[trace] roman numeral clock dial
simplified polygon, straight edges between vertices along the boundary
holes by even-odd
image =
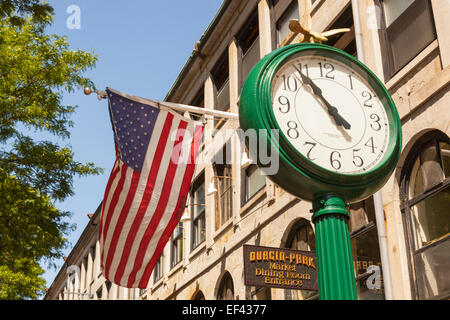
[[[364,173],[378,164],[382,159],[387,150],[390,131],[387,114],[381,100],[371,87],[363,75],[356,72],[347,64],[331,58],[312,55],[294,55],[278,70],[272,80],[271,97],[273,112],[281,132],[291,145],[307,159],[323,169],[343,174],[353,174]]]

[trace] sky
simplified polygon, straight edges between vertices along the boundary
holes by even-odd
[[[47,33],[67,36],[72,49],[92,52],[99,57],[95,68],[85,73],[95,84],[99,91],[109,87],[125,93],[156,100],[163,100],[194,49],[194,43],[199,40],[220,7],[222,0],[127,0],[47,0],[55,9],[54,24],[47,29]],[[70,244],[64,252],[67,257],[89,221],[87,214],[94,213],[102,200],[107,181],[115,159],[113,136],[107,108],[107,100],[98,101],[95,94],[87,96],[81,91],[71,94],[65,93],[63,103],[67,105],[77,105],[78,109],[72,117],[74,123],[70,138],[60,142],[62,146],[70,145],[73,151],[75,160],[83,163],[92,162],[97,166],[105,169],[102,175],[74,179],[74,189],[75,195],[56,205],[59,209],[72,212],[70,222],[76,224],[76,229],[68,237]],[[43,276],[49,288],[64,262],[61,258],[55,261],[57,269],[47,267],[47,263],[42,263],[42,267],[47,270]],[[46,135],[37,133],[35,139],[48,139]]]

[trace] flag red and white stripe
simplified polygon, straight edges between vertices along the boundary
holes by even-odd
[[[143,100],[117,93],[109,88],[108,93],[111,119],[116,145],[116,159],[104,195],[99,236],[101,252],[101,265],[106,279],[118,285],[130,288],[146,288],[152,271],[172,233],[181,218],[195,168],[195,160],[203,131],[202,124],[166,110],[159,109]]]

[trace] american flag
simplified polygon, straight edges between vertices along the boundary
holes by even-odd
[[[103,201],[99,237],[101,252],[101,265],[105,278],[114,283],[124,287],[146,289],[153,269],[172,233],[179,222],[184,208],[195,167],[195,161],[204,128],[201,123],[183,117],[166,109],[161,108],[153,101],[126,95],[107,88],[110,115],[113,129],[116,149],[116,160],[107,184]]]

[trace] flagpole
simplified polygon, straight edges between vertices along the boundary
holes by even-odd
[[[212,116],[218,118],[223,118],[231,120],[239,120],[239,115],[233,113],[222,111],[197,107],[188,105],[169,102],[163,101],[159,101],[128,95],[117,91],[110,88],[108,88],[109,90],[125,97],[145,103],[159,108],[163,107],[171,109],[178,111],[187,111],[193,113]],[[99,100],[106,99],[109,97],[105,91],[97,90],[95,92]],[[87,96],[94,92],[89,88],[85,88],[84,92]]]

